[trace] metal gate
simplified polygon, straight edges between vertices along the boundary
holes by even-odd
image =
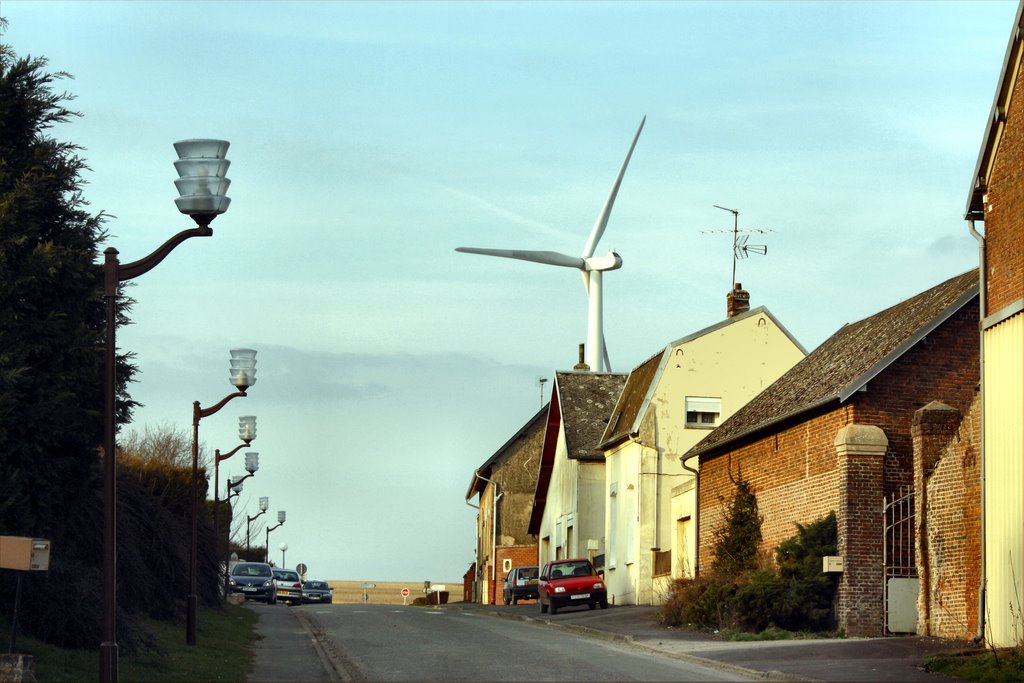
[[[917,606],[918,582],[916,558],[914,494],[913,485],[904,485],[890,495],[884,497],[884,583],[883,590],[887,633],[915,633],[917,629]]]

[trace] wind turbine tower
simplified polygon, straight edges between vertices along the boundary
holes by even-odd
[[[620,186],[632,154],[647,118],[643,117],[616,178],[586,242],[581,256],[575,257],[557,252],[460,247],[455,251],[536,262],[542,264],[579,269],[581,273],[588,300],[588,315],[586,345],[586,363],[593,372],[611,371],[603,330],[603,272],[620,269],[623,262],[618,253],[611,251],[601,256],[594,256],[597,245],[604,233]]]

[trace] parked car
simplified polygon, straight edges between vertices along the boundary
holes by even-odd
[[[520,599],[538,599],[538,566],[525,566],[512,568],[506,577],[503,592],[503,601],[505,605],[511,604],[515,605]]]
[[[276,587],[276,597],[278,601],[282,601],[288,604],[293,605],[301,604],[303,595],[302,584],[300,577],[296,571],[290,569],[276,568],[272,569]]]
[[[276,593],[273,569],[268,563],[238,562],[231,568],[229,576],[229,586],[231,593],[243,593],[245,598],[263,601],[272,604],[276,604]]]
[[[333,603],[333,590],[326,581],[309,580],[302,583],[302,603]]]
[[[603,577],[597,575],[590,561],[586,559],[565,559],[546,563],[541,571],[538,589],[541,612],[546,613],[550,609],[551,614],[556,614],[560,608],[568,606],[587,605],[589,609],[593,609],[599,604],[603,610],[608,607],[607,592]]]

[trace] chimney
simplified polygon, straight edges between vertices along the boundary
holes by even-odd
[[[734,290],[727,294],[727,316],[730,318],[748,311],[750,307],[749,302],[750,295],[747,291],[743,289],[741,283],[734,283]]]
[[[589,371],[590,369],[589,365],[585,363],[585,344],[581,343],[579,345],[579,361],[574,368],[575,371]]]

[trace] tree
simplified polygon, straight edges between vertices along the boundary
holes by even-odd
[[[758,567],[758,549],[762,539],[762,519],[758,513],[756,497],[748,481],[741,477],[733,482],[736,488],[734,497],[726,503],[726,514],[723,526],[714,531],[714,552],[715,558],[712,565],[712,571],[716,576],[735,577]]]
[[[78,155],[80,147],[50,136],[51,128],[80,115],[65,106],[74,97],[54,89],[57,82],[71,77],[63,72],[47,73],[45,58],[18,57],[9,45],[0,43],[0,528],[7,534],[58,536],[67,512],[83,494],[96,491],[98,447],[102,440],[105,317],[98,245],[104,238],[104,214],[88,214],[82,191],[84,162]],[[119,422],[125,423],[135,405],[125,391],[135,369],[127,355],[120,355],[118,364]],[[119,324],[125,324],[130,300],[119,311]]]

